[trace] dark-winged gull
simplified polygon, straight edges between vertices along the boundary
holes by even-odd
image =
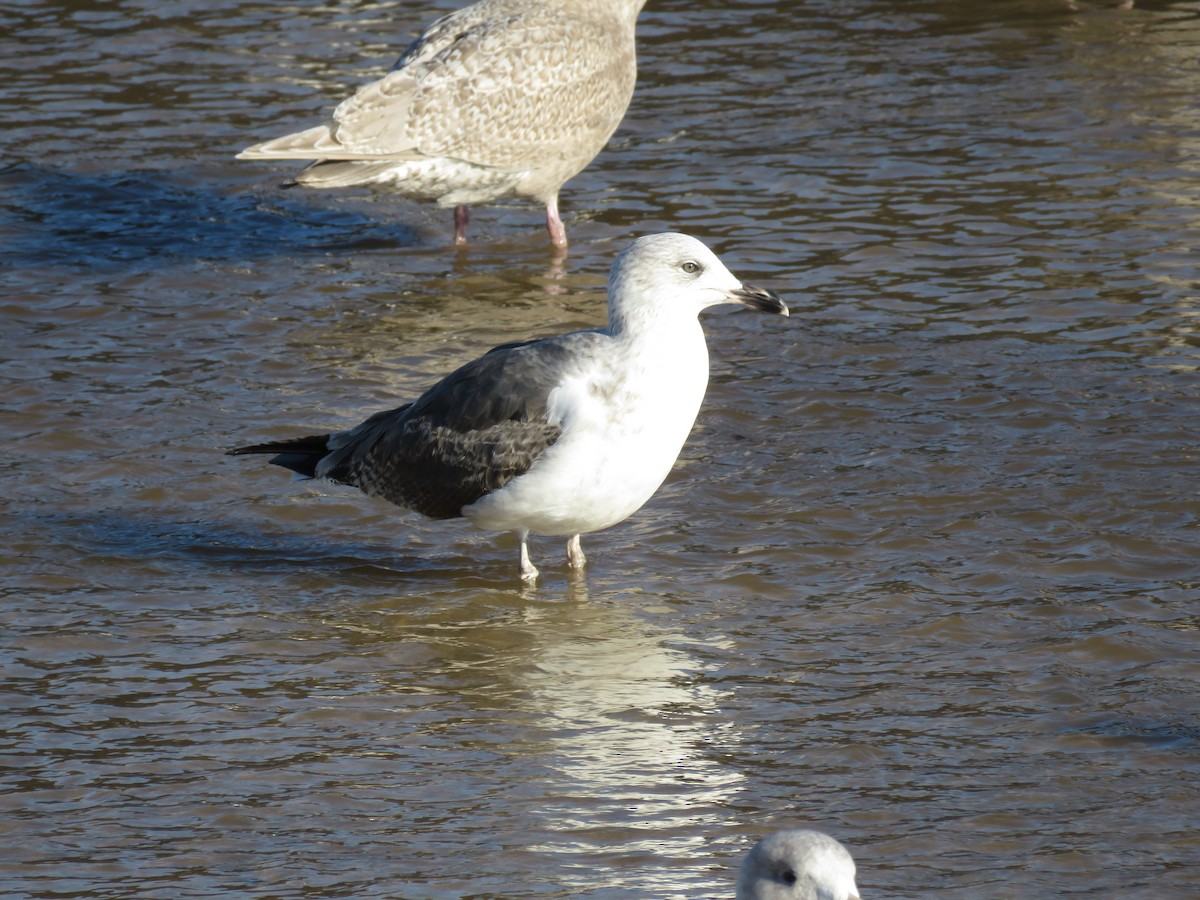
[[[859,896],[855,881],[856,867],[850,852],[835,839],[819,831],[803,829],[780,831],[759,841],[746,857],[740,867],[737,882],[737,900],[858,900]]]
[[[713,304],[736,304],[787,316],[787,307],[774,292],[742,284],[702,242],[683,234],[665,233],[638,238],[616,258],[608,282],[608,327],[501,346],[456,370],[411,403],[375,415],[348,431],[236,448],[230,454],[273,453],[272,462],[305,475],[342,482],[433,518],[465,517],[481,529],[516,533],[520,541],[520,577],[531,582],[539,574],[528,558],[528,534],[569,536],[568,563],[577,569],[585,563],[579,535],[615,525],[639,509],[665,480],[692,428],[707,387],[709,368],[707,345],[697,314]]]
[[[330,123],[247,148],[238,159],[317,160],[295,178],[306,187],[327,188],[372,184],[388,185],[400,193],[455,207],[455,242],[465,243],[470,205],[513,196],[545,204],[547,229],[554,245],[565,248],[568,239],[556,205],[562,184],[585,168],[604,146],[625,115],[636,82],[635,23],[646,0],[483,0],[437,20],[410,45],[386,77],[365,85],[336,108]]]

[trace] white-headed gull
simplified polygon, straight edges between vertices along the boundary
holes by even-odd
[[[819,831],[802,829],[780,831],[759,841],[745,858],[740,867],[737,882],[737,900],[858,900],[859,896],[855,881],[856,867],[850,852],[835,839]]]
[[[375,415],[348,431],[231,449],[230,454],[273,453],[272,462],[305,475],[342,482],[433,518],[464,517],[482,529],[516,533],[520,541],[520,577],[531,582],[539,574],[528,558],[528,534],[568,536],[568,563],[575,568],[585,564],[579,535],[612,526],[634,513],[655,493],[670,471],[694,423],[709,381],[708,350],[697,313],[717,304],[737,304],[785,316],[788,308],[774,292],[742,284],[702,242],[684,234],[666,233],[638,238],[616,258],[608,283],[608,326],[499,347],[453,372],[409,404]]]

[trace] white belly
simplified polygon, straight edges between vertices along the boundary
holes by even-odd
[[[603,529],[627,518],[651,497],[669,473],[692,428],[707,386],[708,362],[702,335],[695,354],[696,342],[684,352],[677,347],[636,370],[630,370],[604,383],[581,378],[567,379],[551,396],[551,414],[560,416],[565,432],[524,475],[462,510],[463,514],[479,528],[503,531],[526,531],[548,535],[573,535]]]

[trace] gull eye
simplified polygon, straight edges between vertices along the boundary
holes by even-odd
[[[781,875],[781,879],[785,884],[792,885],[796,883],[797,879],[797,875],[790,869],[786,869]]]
[[[686,274],[698,274],[704,269],[697,261],[689,260],[682,263],[680,267]]]

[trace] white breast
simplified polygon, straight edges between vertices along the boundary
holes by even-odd
[[[463,510],[475,526],[491,530],[524,530],[545,535],[572,535],[603,529],[627,518],[650,498],[669,473],[692,428],[707,386],[708,358],[704,337],[697,321],[665,340],[658,334],[651,353],[641,353],[642,345],[628,347],[601,369],[583,369],[564,378],[550,396],[548,406],[552,420],[562,423],[563,434],[525,474]]]

